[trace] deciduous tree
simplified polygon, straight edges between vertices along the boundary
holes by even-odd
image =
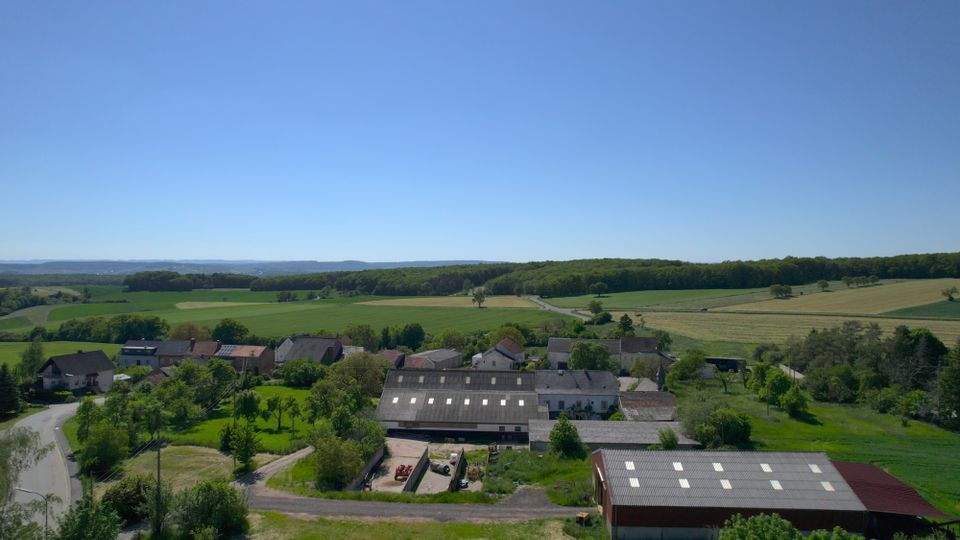
[[[571,369],[602,370],[607,370],[615,372],[619,371],[619,364],[611,357],[607,348],[600,344],[581,341],[577,341],[571,348],[568,364]]]
[[[472,302],[473,303],[477,304],[477,307],[480,308],[486,299],[486,291],[484,287],[477,287],[473,289]]]
[[[249,333],[249,329],[237,320],[232,318],[223,318],[216,326],[213,330],[212,335],[213,339],[225,344],[235,344],[242,343]]]
[[[586,449],[579,436],[577,429],[569,420],[565,414],[562,414],[551,430],[549,437],[551,451],[566,459],[583,459],[586,454]]]

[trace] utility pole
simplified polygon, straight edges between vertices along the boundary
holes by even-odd
[[[44,505],[44,539],[49,537],[48,518],[49,502],[60,502],[61,500],[58,496],[52,493],[44,494],[24,488],[19,487],[15,487],[15,490],[35,495],[43,499]]]

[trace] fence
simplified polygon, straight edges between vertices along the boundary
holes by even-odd
[[[428,450],[425,449],[417,464],[403,487],[403,492],[415,492],[422,478],[429,466],[430,462]]]
[[[355,480],[344,489],[347,491],[359,491],[363,489],[367,478],[374,469],[379,466],[383,458],[385,451],[385,446],[381,445],[377,452],[370,459]]]

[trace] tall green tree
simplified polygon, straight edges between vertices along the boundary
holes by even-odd
[[[486,299],[487,294],[484,287],[477,287],[473,289],[472,302],[473,303],[477,304],[477,307],[480,308]]]
[[[607,283],[603,282],[597,282],[590,285],[590,292],[598,297],[599,297],[607,293],[608,289]]]
[[[603,303],[598,300],[590,300],[588,304],[588,311],[595,315],[599,315],[603,310]]]
[[[620,367],[618,363],[611,357],[608,349],[604,345],[582,341],[578,341],[572,346],[568,361],[568,366],[572,369],[599,370],[606,370],[618,372]]]
[[[619,335],[624,336],[630,336],[634,335],[634,330],[633,323],[631,318],[627,313],[621,316],[618,322],[617,329]]]
[[[261,441],[252,425],[249,422],[240,424],[231,431],[230,449],[236,459],[246,467],[251,463],[256,454],[262,449]]]
[[[81,500],[68,510],[60,520],[56,540],[108,540],[118,538],[122,525],[122,520],[110,506],[93,498],[92,487]]]
[[[343,402],[345,398],[343,391],[331,380],[323,379],[316,382],[311,389],[305,400],[305,404],[307,420],[312,423],[321,418],[326,418],[330,416],[335,408]]]
[[[217,324],[212,333],[212,338],[226,344],[235,344],[242,343],[249,333],[249,329],[236,319],[230,318],[224,318]]]
[[[366,351],[375,352],[379,351],[380,338],[371,326],[367,324],[349,324],[343,333],[350,339],[352,344],[356,346],[362,346]]]
[[[822,291],[826,291],[829,287],[829,283],[826,279],[822,279],[817,281],[817,285],[821,290]]]
[[[565,414],[562,413],[549,434],[550,450],[565,459],[583,459],[586,455],[586,447],[582,442],[576,428],[569,420]]]
[[[960,428],[960,343],[950,353],[946,366],[941,372],[937,383],[936,398],[939,417],[943,423],[952,428]]]
[[[17,370],[17,374],[21,381],[33,380],[40,368],[46,360],[44,352],[42,340],[38,338],[32,340],[26,349],[21,354],[21,360]]]
[[[22,405],[19,395],[19,392],[13,375],[5,362],[0,368],[0,417],[17,414],[21,409]]]
[[[234,418],[243,418],[252,423],[260,413],[260,407],[261,399],[260,395],[253,390],[244,390],[236,395],[234,399],[234,407],[233,412]]]
[[[86,397],[81,400],[76,413],[78,427],[77,436],[78,440],[82,443],[88,439],[91,429],[103,416],[100,408],[91,397]]]
[[[283,415],[290,403],[280,395],[276,395],[268,398],[266,402],[266,407],[262,410],[262,415],[265,420],[269,420],[271,418],[276,418],[277,422],[277,433],[281,432]]]

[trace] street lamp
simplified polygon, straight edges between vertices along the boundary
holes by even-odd
[[[44,538],[48,537],[48,509],[50,502],[61,502],[61,499],[56,495],[52,493],[44,494],[31,490],[19,487],[15,487],[15,490],[22,492],[39,496],[44,502]]]

